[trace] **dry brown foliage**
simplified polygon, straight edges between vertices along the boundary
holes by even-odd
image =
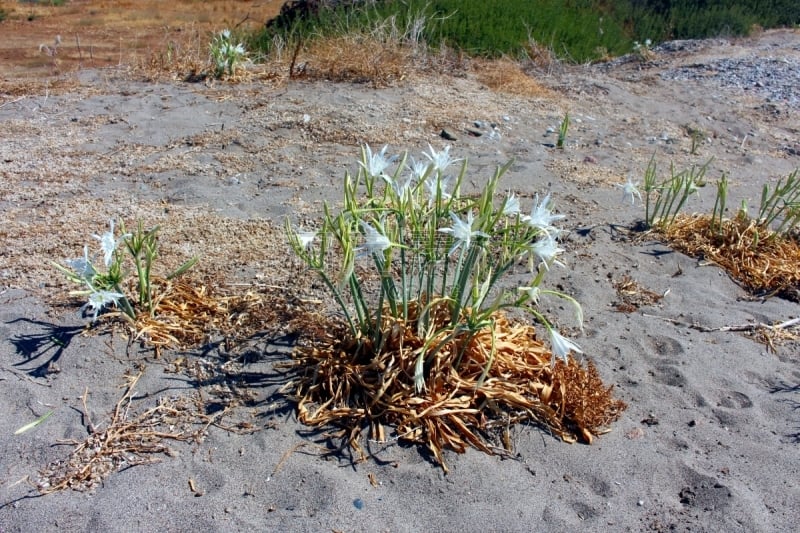
[[[554,51],[549,47],[543,45],[532,39],[529,40],[526,50],[527,55],[533,65],[540,70],[551,71],[555,67],[559,67],[561,63]]]
[[[414,322],[414,312],[407,323],[397,322],[387,326],[385,347],[373,356],[372,347],[349,338],[347,332],[321,319],[307,332],[311,337],[308,344],[297,349],[293,364],[301,375],[288,385],[296,397],[300,421],[313,426],[336,425],[344,429],[344,446],[349,444],[363,460],[366,456],[359,443],[362,430],[369,426],[373,439],[384,441],[386,425],[395,427],[397,438],[426,445],[442,468],[447,471],[442,452],[446,448],[461,453],[471,446],[490,454],[504,453],[503,445],[494,445],[502,436],[512,424],[527,422],[542,425],[566,441],[573,442],[579,440],[589,443],[617,418],[625,407],[623,402],[612,397],[612,387],[605,387],[591,362],[586,369],[572,359],[551,364],[552,354],[537,338],[534,326],[512,323],[501,313],[494,315],[494,329],[487,328],[472,337],[461,335],[451,339],[448,331],[437,334],[427,345],[410,324]],[[417,354],[426,352],[424,390],[419,394],[415,391],[414,376]],[[446,307],[434,308],[435,322],[440,325],[449,320]]]
[[[413,70],[416,56],[414,48],[394,42],[385,42],[366,35],[354,34],[315,40],[299,51],[294,59],[292,77],[301,77],[313,79],[325,79],[338,82],[343,81],[362,83],[370,83],[376,86],[383,86],[402,80]]]
[[[499,92],[524,96],[541,97],[552,95],[551,91],[544,87],[523,71],[519,62],[506,58],[499,59],[475,59],[472,68],[478,80],[493,90]]]
[[[272,286],[261,292],[252,286],[243,293],[236,291],[221,291],[221,285],[211,281],[205,283],[188,279],[184,281],[168,281],[162,278],[152,280],[154,312],[138,311],[135,319],[131,319],[120,311],[101,315],[100,320],[110,326],[122,322],[130,328],[132,342],[139,342],[154,349],[155,356],[159,357],[162,349],[191,349],[210,342],[215,338],[231,346],[258,334],[283,332],[292,327],[294,317],[299,314],[297,300],[289,290]]]
[[[713,226],[710,215],[681,215],[662,231],[672,247],[693,257],[700,257],[717,264],[724,269],[747,290],[759,295],[778,295],[794,301],[800,301],[800,245],[795,238],[779,235],[744,216],[724,221],[720,230]]]

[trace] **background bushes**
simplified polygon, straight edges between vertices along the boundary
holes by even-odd
[[[423,18],[426,23],[417,37],[434,48],[443,45],[459,50],[469,55],[493,57],[504,55],[515,57],[523,56],[533,43],[548,48],[561,58],[582,62],[631,52],[634,41],[644,42],[647,38],[657,43],[663,40],[745,35],[757,27],[795,26],[800,22],[800,0],[494,0],[490,2],[467,0],[385,0],[378,1],[332,2],[333,6],[305,12],[302,16],[274,21],[252,40],[261,49],[269,49],[278,34],[285,44],[294,40],[338,36],[377,28],[389,21],[401,32]]]

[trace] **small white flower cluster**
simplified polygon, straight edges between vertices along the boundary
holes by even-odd
[[[451,178],[443,175],[444,171],[453,164],[462,160],[452,158],[449,153],[450,148],[449,144],[438,152],[429,144],[429,151],[422,154],[429,160],[427,162],[409,157],[405,164],[408,174],[403,182],[391,176],[386,173],[387,168],[397,160],[398,156],[387,156],[388,145],[384,146],[380,152],[373,153],[369,145],[364,145],[364,160],[358,163],[371,178],[381,178],[392,187],[396,195],[400,198],[404,198],[422,181],[429,197],[429,207],[439,193],[445,199],[449,198],[448,185]]]
[[[645,61],[645,62],[654,59],[655,55],[651,47],[652,43],[651,39],[647,38],[643,43],[636,41],[633,42],[633,51],[639,56],[640,60]]]
[[[119,285],[107,274],[101,274],[95,266],[93,259],[89,258],[88,246],[84,246],[84,252],[83,257],[65,261],[72,271],[65,271],[71,279],[87,286],[89,288],[76,294],[88,295],[88,302],[81,307],[80,312],[82,313],[88,308],[92,314],[92,322],[96,321],[99,312],[108,305],[115,304],[120,300],[125,298],[123,294],[117,290],[109,290],[111,285]],[[115,237],[113,220],[110,220],[110,230],[100,235],[95,234],[92,236],[100,242],[104,265],[108,271],[114,261],[114,256],[118,245],[130,235],[126,234],[119,237]]]
[[[622,201],[625,202],[630,201],[631,205],[635,205],[635,200],[637,197],[641,203],[643,197],[638,189],[639,182],[633,182],[631,177],[629,175],[626,183],[622,184],[615,184],[617,187],[622,189],[623,193],[623,197]]]
[[[230,30],[225,29],[215,36],[211,43],[210,47],[211,57],[215,67],[215,76],[220,77],[226,73],[233,75],[235,71],[236,64],[247,58],[247,53],[242,43],[234,44]]]

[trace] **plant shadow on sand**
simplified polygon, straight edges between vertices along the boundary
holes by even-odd
[[[45,377],[53,371],[54,367],[70,344],[75,336],[79,334],[85,329],[83,325],[79,326],[63,326],[51,323],[23,318],[19,318],[5,323],[14,324],[22,322],[37,326],[41,328],[42,333],[20,334],[13,337],[9,340],[14,346],[17,354],[23,357],[23,361],[14,364],[15,367],[21,367],[35,361],[39,362],[38,366],[24,370],[27,374],[33,377]]]
[[[796,398],[800,397],[800,383],[792,385],[782,382],[773,386],[768,391],[773,394],[793,394],[795,397],[781,397],[779,401],[784,402],[790,405],[795,412],[800,412],[800,400]],[[800,444],[800,425],[793,427],[794,432],[790,432],[784,436],[793,442]]]
[[[169,352],[171,361],[137,357],[132,368],[125,372],[123,386],[125,390],[109,413],[99,417],[93,414],[87,400],[96,392],[87,386],[80,399],[83,406],[70,408],[79,413],[85,437],[58,440],[55,444],[73,448],[66,457],[44,464],[35,477],[25,479],[42,495],[68,490],[90,491],[105,483],[108,477],[136,466],[160,462],[162,458],[179,456],[182,448],[174,448],[179,442],[197,449],[208,437],[212,426],[230,434],[247,435],[275,427],[275,419],[288,418],[295,408],[281,389],[286,380],[285,374],[274,367],[276,362],[284,360],[296,337],[292,334],[263,334],[254,335],[233,345],[228,338],[211,342],[193,350]],[[46,346],[50,333],[59,334],[59,328],[49,325],[48,333],[20,337],[15,344],[21,353],[39,354],[28,358],[40,357],[51,349]],[[51,361],[62,355],[70,343],[64,342]],[[35,496],[28,494],[3,505],[7,505]],[[79,331],[74,328],[64,328],[73,336]],[[161,373],[150,369],[164,369]]]

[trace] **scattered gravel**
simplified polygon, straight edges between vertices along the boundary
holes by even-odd
[[[751,92],[771,103],[784,103],[793,109],[800,109],[800,60],[794,57],[768,58],[754,56],[745,58],[725,58],[706,63],[699,63],[666,70],[660,73],[661,79],[669,81],[693,81],[712,82],[723,88],[735,88]]]

